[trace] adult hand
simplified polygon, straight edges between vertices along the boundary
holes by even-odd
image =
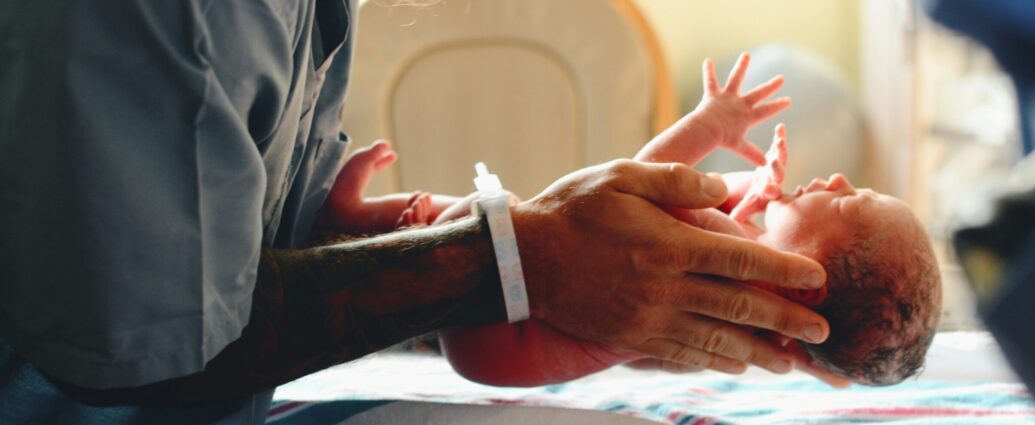
[[[655,371],[660,371],[679,374],[695,373],[703,371],[704,367],[673,362],[647,357],[623,364],[628,368],[636,370]]]
[[[664,360],[734,373],[744,371],[747,362],[777,372],[791,371],[794,356],[778,344],[752,334],[741,325],[771,330],[792,338],[822,343],[830,332],[827,322],[817,313],[773,294],[736,281],[762,281],[789,288],[817,288],[825,282],[825,273],[818,263],[799,255],[780,252],[748,240],[695,228],[673,218],[660,207],[703,208],[718,206],[727,194],[720,178],[708,177],[680,164],[654,164],[619,160],[581,170],[563,177],[533,199],[513,207],[513,218],[529,294],[532,316],[572,335]]]
[[[834,374],[815,362],[804,350],[797,341],[790,340],[780,344],[785,346],[795,357],[795,369],[813,376],[834,388],[839,389],[844,389],[852,386],[852,381],[840,376]]]

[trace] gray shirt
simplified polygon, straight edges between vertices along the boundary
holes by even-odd
[[[133,386],[197,372],[239,334],[248,321],[259,253],[262,246],[291,247],[303,240],[344,159],[348,140],[338,131],[351,51],[348,0],[116,0],[70,1],[0,0],[0,337],[44,371],[80,386],[102,388]]]

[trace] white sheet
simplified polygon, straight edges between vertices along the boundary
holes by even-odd
[[[540,393],[540,389],[506,388],[490,387],[470,382],[455,374],[447,363],[440,357],[396,354],[374,354],[363,359],[316,373],[278,388],[274,397],[279,400],[331,400],[345,398],[384,399],[398,399],[403,395],[423,392],[463,398],[479,396],[486,397],[513,398]],[[928,355],[925,369],[917,379],[924,381],[968,382],[1020,382],[1007,365],[994,339],[986,332],[946,332],[937,334]],[[578,382],[612,382],[615,388],[621,388],[623,381],[640,381],[660,372],[635,371],[620,366],[582,379]],[[785,379],[801,375],[798,371],[786,376],[772,374],[755,367],[736,379],[754,382]],[[714,371],[686,375],[688,379],[721,379],[729,377]],[[608,394],[599,394],[603,399]]]

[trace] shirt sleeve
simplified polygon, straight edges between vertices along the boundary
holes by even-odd
[[[267,176],[258,146],[290,90],[292,49],[297,43],[302,13],[278,1],[223,2],[221,10],[210,7],[218,1],[118,1],[50,2],[25,1],[4,18],[11,23],[0,49],[5,64],[0,69],[0,266],[0,334],[15,350],[51,375],[80,386],[98,388],[135,386],[197,372],[227,344],[237,338],[247,322],[262,238],[262,212]],[[237,12],[212,20],[212,15],[232,8]]]

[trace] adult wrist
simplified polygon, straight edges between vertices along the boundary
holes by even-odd
[[[496,175],[489,173],[484,163],[479,163],[475,166],[478,175],[474,180],[478,193],[478,198],[473,205],[475,211],[485,218],[488,222],[505,305],[508,322],[513,323],[529,319],[529,305],[525,281],[512,219],[511,208],[513,195],[503,189],[501,182]]]
[[[526,202],[511,207],[511,215],[519,252],[521,252],[521,263],[525,279],[526,290],[529,304],[529,312],[531,317],[541,319],[547,317],[546,305],[547,291],[543,271],[561,265],[552,263],[547,259],[541,259],[543,253],[548,250],[548,240],[544,240],[542,236],[546,223],[538,212],[536,212],[534,204]]]

